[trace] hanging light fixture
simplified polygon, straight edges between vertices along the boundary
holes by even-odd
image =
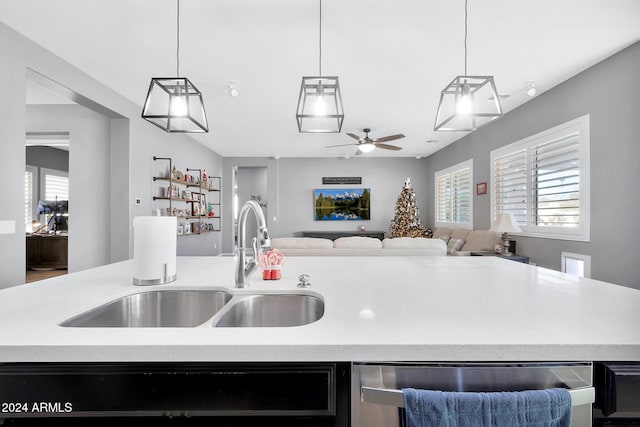
[[[467,76],[467,0],[465,0],[464,66],[464,75],[458,76],[442,90],[434,127],[435,131],[471,131],[482,125],[503,115],[500,99],[492,76]]]
[[[322,0],[319,0],[320,9],[319,18],[319,71],[318,76],[308,77],[302,77],[302,81],[296,115],[299,132],[304,133],[335,133],[340,132],[344,118],[343,108],[338,77],[330,77],[322,76]]]
[[[180,0],[177,0],[177,24],[176,77],[164,78],[152,78],[142,112],[142,117],[167,132],[197,133],[208,132],[208,126],[201,92],[185,77],[179,77],[179,53],[180,45],[179,41],[180,29]]]

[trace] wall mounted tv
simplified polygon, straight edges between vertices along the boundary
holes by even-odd
[[[325,188],[314,190],[315,210],[315,221],[353,221],[370,220],[370,209],[371,205],[369,188],[346,188],[330,189]]]

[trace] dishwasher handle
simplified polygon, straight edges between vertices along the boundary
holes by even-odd
[[[361,386],[361,401],[371,403],[400,407],[404,407],[404,398],[402,390]],[[568,390],[571,397],[571,405],[576,406],[590,404],[595,401],[595,387],[583,387]]]

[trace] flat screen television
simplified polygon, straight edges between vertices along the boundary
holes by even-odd
[[[325,188],[314,190],[315,209],[315,221],[355,221],[370,220],[371,201],[369,188],[342,188],[330,189]]]

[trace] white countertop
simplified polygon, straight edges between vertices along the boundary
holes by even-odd
[[[132,260],[118,263],[0,291],[0,362],[67,361],[541,361],[640,360],[640,290],[587,279],[576,279],[558,272],[493,257],[290,257],[285,260],[282,281],[263,281],[258,270],[252,277],[249,291],[282,290],[298,291],[296,284],[299,273],[310,274],[312,286],[306,291],[320,295],[325,301],[325,314],[319,321],[303,326],[280,328],[62,328],[57,324],[86,310],[125,295],[154,289],[220,287],[233,287],[234,257],[178,257],[178,280],[170,284],[150,287],[132,286]],[[373,316],[361,316],[363,310],[373,311]]]

